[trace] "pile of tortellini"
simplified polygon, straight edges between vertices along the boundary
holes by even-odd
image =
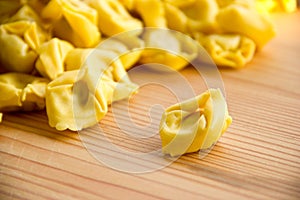
[[[145,42],[159,44],[161,38],[151,35],[141,40],[139,30],[124,41],[115,40],[101,49],[95,49],[100,42],[116,34],[145,27],[167,28],[181,32],[192,37],[204,47],[217,65],[235,68],[242,67],[251,60],[256,50],[261,49],[275,34],[274,28],[268,16],[269,11],[279,9],[290,11],[294,10],[293,3],[285,4],[278,0],[184,0],[2,0],[0,6],[0,120],[3,112],[42,110],[46,108],[50,126],[60,130],[79,130],[94,125],[104,117],[110,104],[115,100],[126,98],[135,91],[137,87],[129,78],[126,71],[137,63],[161,63],[177,70],[184,68],[188,63],[176,61],[176,56],[167,53],[162,54],[148,50],[135,52],[124,56],[109,65],[108,61],[120,52],[135,48],[143,48]],[[85,60],[90,55],[94,56],[95,66],[91,66],[93,62],[86,64]],[[76,112],[82,113],[81,117],[75,121],[74,104],[78,105]],[[102,73],[101,80],[96,82],[94,74]],[[117,85],[123,90],[113,97]],[[95,113],[82,112],[94,106]],[[77,95],[73,97],[74,90],[78,90]]]

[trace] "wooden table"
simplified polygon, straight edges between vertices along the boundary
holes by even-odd
[[[199,159],[196,153],[183,156],[175,162],[165,168],[148,173],[134,174],[117,171],[100,163],[86,150],[77,133],[68,131],[59,132],[48,126],[47,118],[44,112],[6,114],[0,126],[0,199],[176,199],[300,199],[300,68],[299,59],[300,45],[300,12],[274,16],[279,34],[262,51],[257,53],[254,59],[246,68],[239,70],[222,69],[221,72],[226,89],[229,111],[233,118],[233,123],[208,156],[203,159]],[[118,143],[130,147],[143,148],[159,146],[161,142],[157,139],[138,143],[122,138]],[[142,93],[137,96],[137,101],[146,103],[159,96],[154,89],[147,93]],[[181,72],[188,76],[196,87],[196,78],[191,67]],[[102,122],[102,126],[110,126],[112,116],[108,115]],[[112,131],[112,138],[117,138],[118,131]],[[140,112],[140,118],[146,113]],[[165,97],[168,104],[172,103]]]

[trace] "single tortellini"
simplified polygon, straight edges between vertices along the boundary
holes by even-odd
[[[153,63],[162,64],[176,70],[179,70],[185,67],[192,60],[197,56],[197,46],[195,43],[195,41],[190,38],[186,37],[182,37],[182,35],[176,32],[151,29],[146,31],[143,37],[145,44],[145,49],[142,53],[142,55],[139,62],[143,64],[148,63]]]
[[[234,34],[216,34],[206,35],[199,33],[195,37],[200,44],[204,47],[218,66],[223,66],[237,68],[241,68],[247,63],[251,61],[255,53],[256,46],[254,42],[250,39],[245,36]]]
[[[263,15],[259,13],[255,8],[255,6],[248,5],[243,5],[239,3],[232,3],[227,6],[223,7],[219,12],[216,18],[219,25],[223,32],[228,33],[235,33],[244,35],[248,37],[254,41],[259,49],[260,49],[271,39],[275,36],[275,32],[273,24],[267,15]]]
[[[128,76],[121,63],[110,66],[108,64],[113,52],[96,50],[92,50],[89,54],[89,58],[83,63],[81,69],[64,72],[47,85],[46,100],[46,108],[50,126],[54,127],[58,130],[62,130],[69,129],[74,131],[89,127],[100,121],[106,115],[108,105],[114,101],[120,100],[129,97],[138,87],[130,81]]]
[[[95,95],[94,91],[89,89],[87,83],[83,81],[78,80],[79,70],[74,70],[65,72],[60,75],[55,79],[48,84],[46,92],[46,109],[49,122],[49,125],[56,128],[58,130],[64,130],[69,129],[75,131],[83,129],[91,126],[95,124],[103,118],[107,112],[107,104],[106,99],[102,96],[102,93]]]
[[[25,111],[40,110],[45,108],[45,97],[46,87],[49,81],[48,79],[37,77],[31,75],[20,73],[11,72],[11,73],[0,74],[0,112],[16,111],[20,110]]]
[[[162,117],[160,127],[160,135],[162,143],[162,149],[163,153],[175,156],[210,148],[217,142],[220,137],[226,130],[232,122],[232,118],[228,115],[227,104],[220,90],[218,89],[209,89],[209,90],[194,98],[176,104],[166,109]]]
[[[23,20],[0,25],[0,61],[1,65],[9,71],[28,73],[32,72],[34,68],[34,64],[38,56],[36,52],[40,45],[48,39],[48,34],[43,31],[34,21],[23,21]]]
[[[69,41],[77,47],[92,47],[96,45],[100,41],[101,35],[99,31],[97,26],[98,22],[98,14],[96,10],[88,6],[84,2],[77,0],[51,0],[43,10],[42,9],[41,15],[43,19],[50,21],[53,25],[53,29],[54,35],[61,39]]]
[[[39,73],[43,76],[48,78],[52,80],[54,79],[60,74],[64,72],[64,60],[69,51],[73,49],[73,45],[66,41],[61,40],[57,38],[54,38],[49,41],[42,44],[38,50],[39,57],[38,58],[35,65]]]
[[[131,16],[122,4],[117,0],[85,0],[88,4],[89,5],[97,10],[99,19],[98,22],[98,26],[101,32],[108,36],[111,36],[122,32],[127,31],[138,29],[141,29],[143,25],[141,21]]]

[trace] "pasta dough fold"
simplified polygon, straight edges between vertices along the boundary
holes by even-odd
[[[98,14],[96,10],[88,6],[84,2],[77,0],[51,0],[47,5],[42,11],[41,15],[43,19],[47,20],[53,24],[54,35],[62,39],[69,41],[77,47],[92,47],[96,45],[101,39],[101,35],[97,27],[98,19]]]
[[[130,69],[135,63],[137,63],[141,56],[144,46],[144,41],[132,34],[130,34],[125,37],[123,37],[120,35],[114,38],[110,38],[107,40],[105,40],[97,47],[101,49],[113,51],[117,53],[120,57],[121,62],[126,70]]]
[[[0,75],[0,92],[1,90],[0,99],[0,111],[3,112],[12,111],[16,111],[20,110],[25,111],[39,110],[44,109],[45,105],[45,96],[46,86],[50,80],[43,78],[36,77],[27,74],[17,73],[6,73]]]
[[[207,0],[185,1],[177,1],[179,0],[173,1],[170,0],[165,2],[166,16],[167,22],[169,28],[189,34],[193,34],[195,32],[212,33],[218,31],[217,23],[215,18],[219,11],[218,5],[215,0]]]
[[[167,23],[166,23],[164,6],[161,0],[135,0],[134,3],[133,10],[140,14],[140,15],[143,20],[146,27],[158,27],[165,28],[167,27]]]
[[[37,54],[36,52],[40,45],[47,40],[48,36],[34,21],[23,21],[23,20],[0,25],[0,49],[1,47],[0,55],[0,59],[1,65],[9,71],[26,73],[30,73],[34,68],[34,64],[37,58]]]
[[[49,41],[42,44],[40,48],[38,49],[39,57],[36,62],[35,66],[38,71],[41,75],[50,79],[50,80],[54,80],[58,75],[64,72],[64,60],[69,51],[73,49],[73,45],[72,45],[66,41],[61,40],[57,38],[54,38]]]
[[[85,0],[88,4],[89,5],[94,8],[98,11],[98,18],[99,16],[98,24],[99,30],[105,34],[105,35],[110,36],[126,31],[129,31],[142,28],[142,22],[139,20],[131,16],[118,0]]]

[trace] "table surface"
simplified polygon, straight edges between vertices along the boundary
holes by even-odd
[[[81,141],[78,133],[69,131],[59,132],[48,126],[47,118],[44,112],[6,114],[0,127],[0,199],[300,199],[300,76],[299,54],[300,50],[300,28],[299,24],[300,12],[289,14],[276,14],[274,18],[278,32],[277,36],[261,51],[256,54],[252,62],[240,70],[220,69],[225,86],[229,110],[234,122],[208,155],[200,160],[197,153],[188,154],[183,156],[168,166],[152,172],[136,174],[128,173],[112,169],[96,160],[87,150]],[[151,104],[164,102],[170,105],[173,101],[171,96],[154,87],[146,88],[136,95],[134,102],[131,106],[137,123],[146,124],[148,119],[147,110]],[[160,146],[159,136],[151,139],[131,139],[119,133],[117,129],[113,129],[113,117],[110,112],[101,123],[102,127],[108,128],[111,141],[133,151],[146,151]],[[197,84],[198,76],[190,67],[181,72],[188,78],[199,93],[203,89]]]

